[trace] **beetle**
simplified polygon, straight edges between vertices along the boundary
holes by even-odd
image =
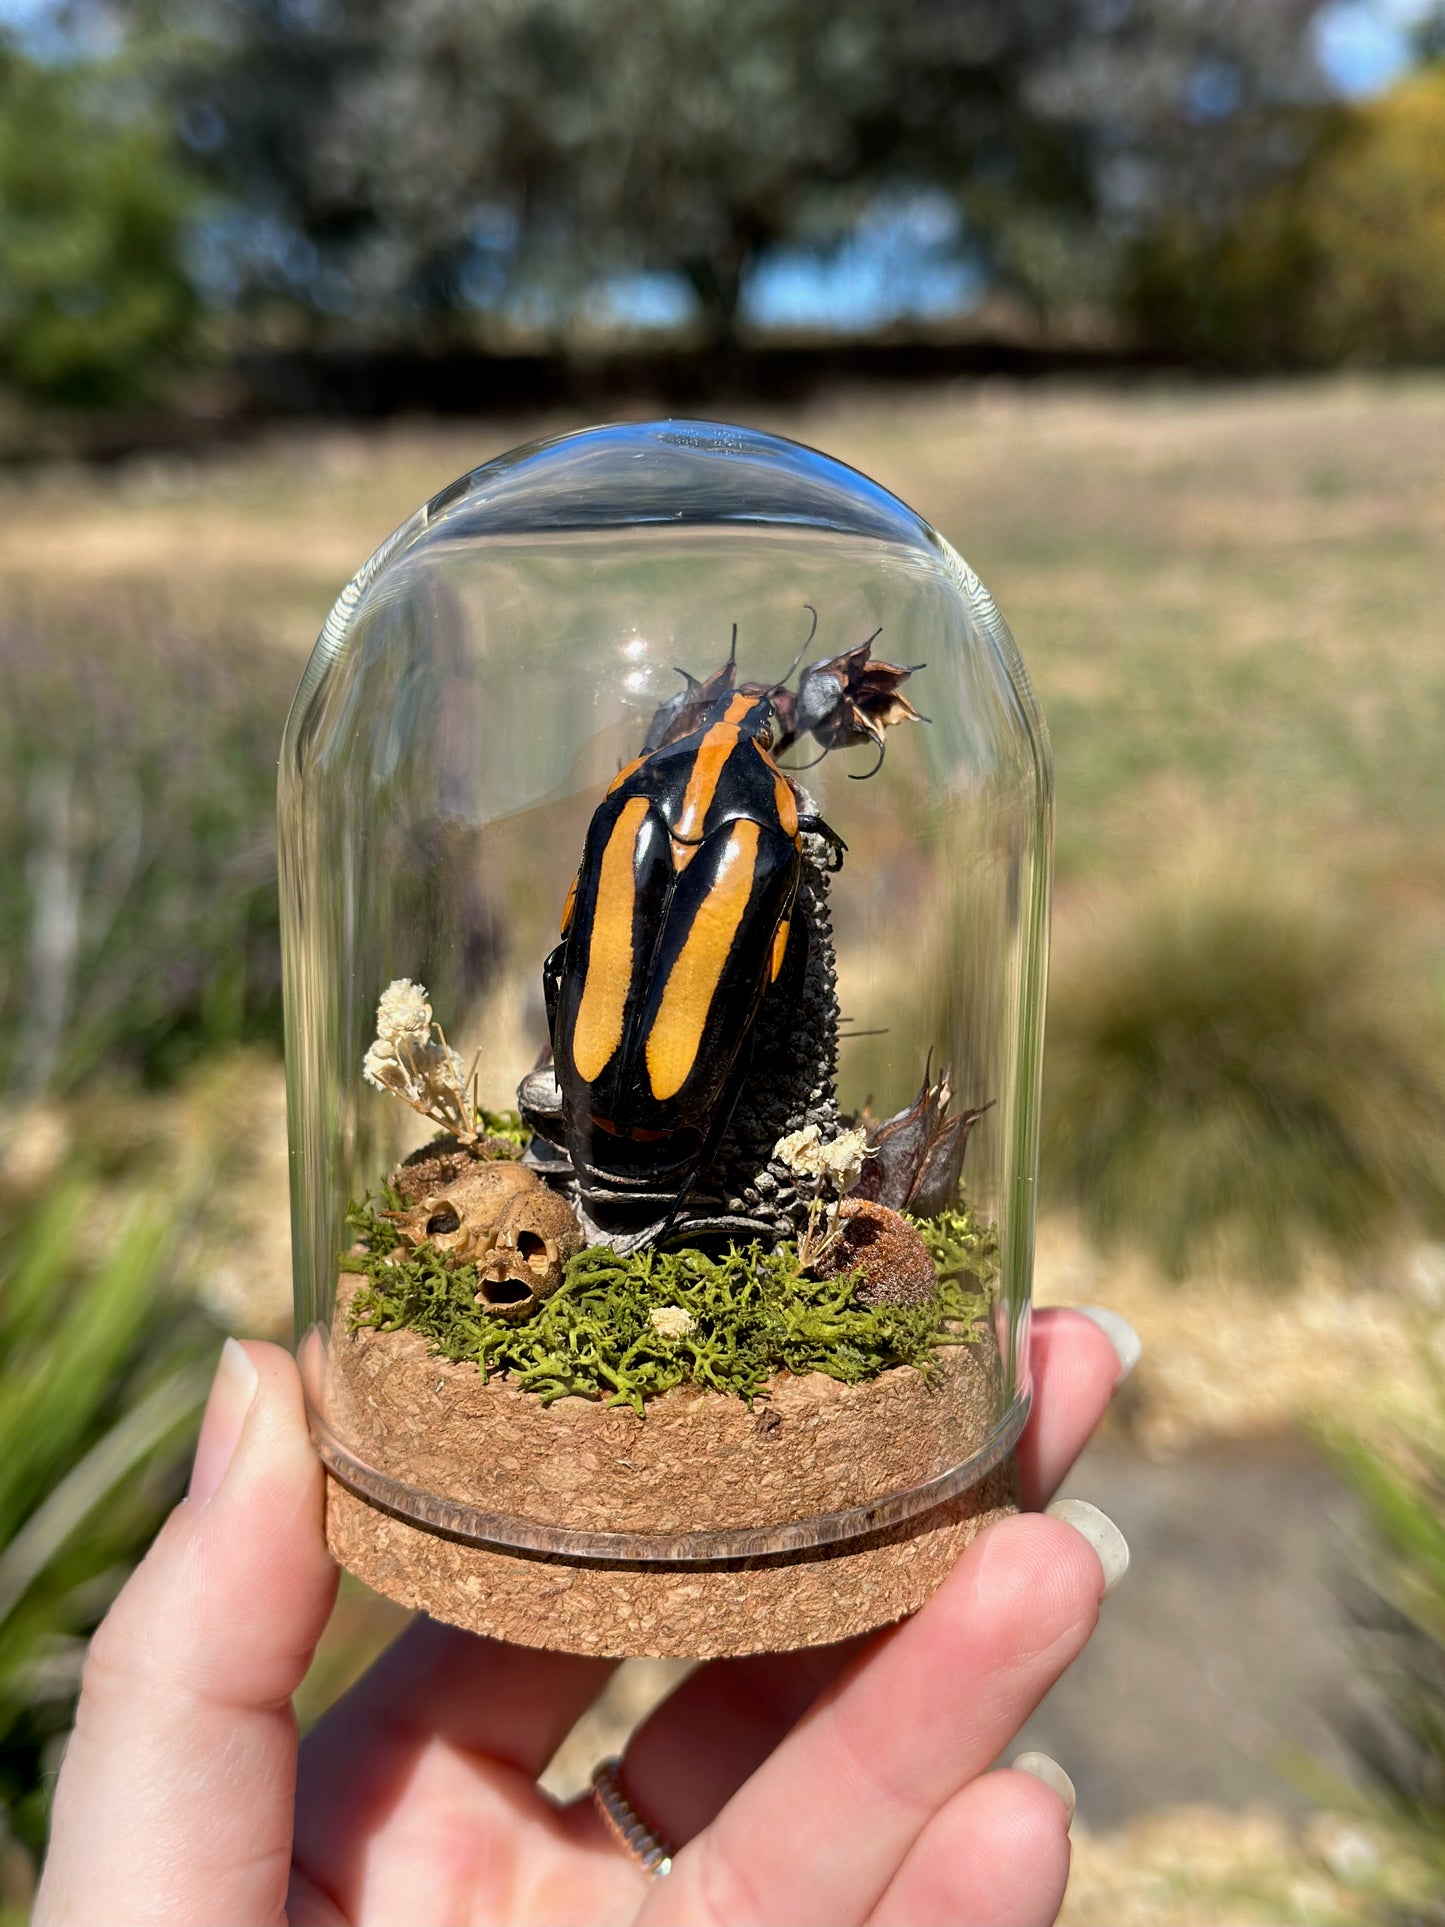
[[[704,683],[685,675],[685,690],[656,713],[641,754],[619,772],[591,819],[580,864],[563,911],[560,942],[543,969],[558,1113],[545,1119],[523,1104],[538,1132],[565,1150],[593,1222],[608,1226],[672,1217],[719,1146],[748,1070],[754,1022],[765,995],[800,983],[807,956],[807,924],[794,914],[809,833],[823,840],[826,868],[838,869],[845,847],[774,754],[799,733],[798,702],[783,685],[735,684],[736,632],[726,666]],[[839,692],[835,701],[813,702],[819,722],[801,725],[848,742],[842,704],[857,701],[858,676],[826,676],[859,657],[857,650],[805,674],[803,686]],[[914,714],[889,684],[890,722]]]

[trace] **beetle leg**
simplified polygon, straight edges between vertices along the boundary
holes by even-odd
[[[827,845],[828,859],[824,866],[830,873],[836,874],[841,868],[844,855],[849,848],[842,838],[817,814],[807,814],[799,816],[799,833],[812,833]]]

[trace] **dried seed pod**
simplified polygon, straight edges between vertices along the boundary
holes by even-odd
[[[950,1117],[951,1077],[946,1069],[935,1086],[926,1068],[922,1086],[909,1107],[880,1123],[865,1113],[860,1121],[868,1131],[868,1158],[851,1195],[929,1218],[956,1202],[967,1140],[973,1125],[992,1107],[992,1102]]]
[[[403,1238],[413,1246],[428,1242],[455,1264],[467,1263],[484,1257],[492,1248],[500,1215],[513,1197],[540,1189],[536,1173],[513,1161],[475,1162],[453,1181],[430,1193],[400,1218],[398,1227]]]
[[[540,1301],[555,1291],[562,1281],[568,1259],[583,1248],[584,1236],[577,1216],[564,1198],[540,1185],[512,1196],[498,1219],[491,1251],[479,1269],[478,1305],[510,1320],[528,1317]]]
[[[408,1206],[415,1205],[434,1193],[451,1184],[478,1164],[494,1161],[514,1162],[516,1147],[504,1139],[484,1137],[474,1146],[464,1145],[456,1137],[444,1136],[411,1153],[393,1173],[391,1181]]]
[[[477,1305],[494,1316],[518,1323],[532,1316],[540,1301],[533,1287],[534,1280],[530,1268],[513,1250],[502,1252],[494,1251],[479,1268],[479,1288],[474,1299]]]
[[[860,1301],[872,1305],[887,1303],[909,1306],[927,1302],[937,1290],[937,1271],[929,1248],[916,1228],[903,1215],[887,1206],[851,1197],[838,1205],[839,1238],[821,1265],[822,1274],[835,1277],[857,1269],[862,1275],[856,1291]]]

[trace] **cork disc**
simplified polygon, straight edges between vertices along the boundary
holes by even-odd
[[[506,1641],[585,1654],[701,1658],[829,1643],[893,1621],[922,1605],[981,1526],[1016,1505],[1010,1464],[917,1515],[832,1544],[808,1544],[809,1522],[887,1501],[966,1463],[996,1435],[1001,1405],[1001,1365],[993,1335],[942,1349],[933,1375],[902,1366],[851,1387],[818,1373],[777,1375],[751,1408],[740,1398],[684,1386],[647,1402],[646,1415],[573,1396],[547,1405],[510,1382],[437,1357],[414,1331],[349,1330],[348,1307],[359,1281],[345,1276],[338,1295],[324,1399],[326,1430],[382,1479],[449,1502],[430,1527],[387,1507],[386,1485],[372,1498],[329,1476],[327,1526],[332,1552],[354,1574],[399,1603]],[[670,1537],[796,1525],[799,1549],[683,1565],[641,1555],[602,1561],[569,1557],[568,1534],[641,1534],[661,1550]],[[504,1535],[465,1527],[465,1512],[532,1525],[532,1550],[511,1552],[473,1542]]]
[[[993,1520],[1017,1509],[1017,1484],[1010,1459],[971,1490],[901,1525],[838,1545],[707,1568],[574,1564],[558,1558],[519,1556],[461,1543],[379,1510],[328,1475],[326,1536],[336,1558],[363,1581],[400,1604],[470,1630],[522,1645],[608,1657],[713,1658],[831,1643],[893,1622],[924,1604],[975,1535]]]

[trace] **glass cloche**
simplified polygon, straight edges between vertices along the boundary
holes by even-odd
[[[767,434],[686,420],[599,428],[516,450],[448,486],[390,537],[340,595],[303,677],[283,740],[279,795],[298,1348],[345,1559],[386,1590],[467,1623],[583,1650],[582,1621],[550,1627],[539,1573],[658,1587],[684,1621],[709,1574],[732,1575],[734,1622],[695,1650],[746,1650],[737,1577],[831,1561],[819,1600],[841,1599],[850,1555],[906,1542],[1002,1469],[1024,1418],[1050,848],[1051,766],[1044,722],[1010,632],[968,564],[909,508],[855,470]],[[845,1631],[920,1603],[867,1585]],[[684,1634],[656,1626],[595,1650],[692,1650]],[[754,1645],[839,1636],[822,1608],[815,1624],[755,1629]]]

